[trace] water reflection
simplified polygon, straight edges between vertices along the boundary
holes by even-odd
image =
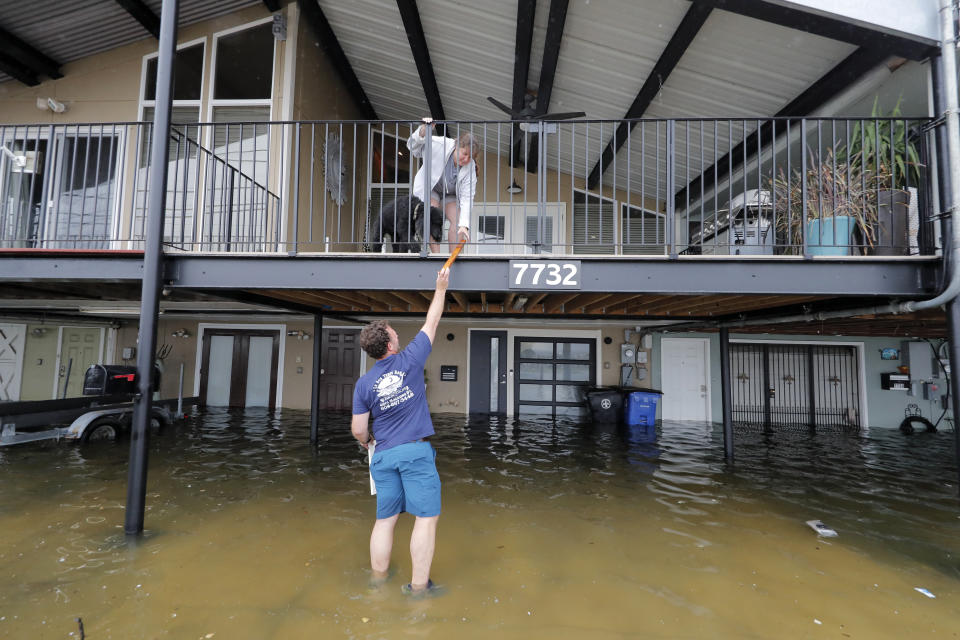
[[[444,499],[434,574],[451,592],[437,601],[412,603],[399,596],[399,578],[381,593],[366,591],[366,541],[374,511],[364,459],[350,434],[348,413],[324,414],[318,447],[309,447],[309,416],[302,412],[209,410],[151,437],[146,532],[141,544],[130,547],[122,533],[128,443],[89,446],[46,445],[0,450],[0,527],[0,637],[67,637],[82,615],[89,637],[177,637],[288,638],[321,636],[384,637],[411,634],[432,637],[626,637],[801,637],[822,630],[854,637],[910,637],[953,628],[960,575],[960,524],[951,433],[905,437],[894,431],[865,435],[740,432],[733,467],[724,462],[721,433],[709,425],[672,424],[636,428],[549,419],[513,420],[434,416]],[[410,522],[400,521],[394,558],[400,577],[409,574],[405,545]],[[817,517],[841,533],[839,539],[820,540],[802,523]],[[926,598],[913,587],[926,588],[938,598]]]

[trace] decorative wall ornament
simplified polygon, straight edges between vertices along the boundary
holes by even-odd
[[[341,140],[337,133],[332,132],[327,135],[324,152],[325,184],[331,198],[339,205],[343,205],[346,200],[346,194],[345,187],[350,169],[342,158],[343,152]]]

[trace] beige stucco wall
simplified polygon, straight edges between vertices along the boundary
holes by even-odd
[[[514,330],[522,333],[523,329],[537,330],[559,328],[557,324],[520,324],[506,320],[499,324],[488,323],[473,325],[461,320],[441,320],[431,355],[425,368],[428,382],[428,399],[431,412],[466,414],[468,407],[468,369],[469,330],[473,328]],[[285,328],[280,344],[283,355],[282,384],[282,404],[284,408],[309,410],[313,375],[313,359],[314,339],[312,321],[298,319],[250,321],[208,319],[204,322],[227,324],[240,328],[255,328],[264,324],[283,324]],[[193,395],[196,363],[200,347],[198,320],[162,318],[158,324],[158,348],[167,343],[172,348],[164,362],[165,370],[161,385],[162,398],[176,398],[180,363],[184,364],[184,396]],[[624,337],[623,329],[634,329],[635,323],[603,324],[588,322],[561,325],[564,331],[601,331],[597,354],[600,371],[599,385],[615,385],[619,384],[620,346]],[[123,361],[121,357],[123,347],[136,347],[138,326],[127,325],[118,330],[115,364],[135,364],[135,360]],[[391,324],[397,331],[403,347],[414,338],[422,325],[423,317],[394,319]],[[440,365],[458,365],[458,378],[456,382],[440,381]],[[327,320],[325,328],[356,326],[340,320]],[[302,340],[285,334],[300,330],[310,335],[310,339]],[[185,328],[190,335],[186,338],[175,337],[171,334]],[[32,351],[28,344],[28,357],[39,357],[40,350]],[[46,399],[49,395],[51,370],[46,379]],[[368,370],[374,362],[365,356],[364,370]],[[649,386],[650,378],[645,381],[635,381],[636,386]],[[55,359],[55,329],[51,355]],[[611,345],[603,344],[604,337],[611,337]],[[453,340],[446,339],[448,334],[453,334]]]

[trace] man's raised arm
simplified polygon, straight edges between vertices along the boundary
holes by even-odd
[[[449,282],[449,268],[443,268],[438,274],[436,282],[436,287],[434,295],[428,310],[425,322],[421,329],[427,336],[432,344],[434,340],[437,327],[444,308],[445,295]]]

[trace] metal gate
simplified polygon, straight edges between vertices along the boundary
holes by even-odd
[[[730,364],[734,423],[741,426],[826,428],[858,430],[861,426],[859,371],[856,346],[794,345],[751,343],[733,343],[730,350]]]

